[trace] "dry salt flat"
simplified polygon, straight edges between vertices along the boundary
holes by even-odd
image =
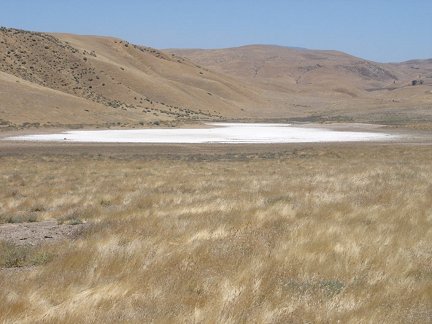
[[[208,123],[209,128],[178,129],[149,129],[115,130],[67,131],[59,133],[15,136],[6,138],[7,140],[26,141],[60,142],[111,143],[169,143],[173,144],[232,143],[239,143],[244,144],[251,143],[307,143],[330,142],[352,142],[375,141],[385,141],[395,139],[396,135],[377,132],[343,131],[322,128],[300,127],[289,124],[247,123]]]

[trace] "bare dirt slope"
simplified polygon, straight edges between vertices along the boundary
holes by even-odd
[[[43,220],[45,221],[34,222],[14,223],[0,224],[0,240],[17,245],[30,245],[32,246],[42,244],[51,243],[73,237],[86,227],[86,224],[80,223],[66,224],[60,223],[56,220]]]
[[[432,60],[417,60],[400,63],[385,64],[369,61],[340,52],[302,49],[277,46],[253,45],[234,48],[209,50],[195,49],[171,49],[167,51],[187,58],[210,69],[241,78],[245,82],[265,90],[271,107],[275,107],[283,114],[303,114],[338,116],[345,118],[354,118],[358,120],[367,120],[394,121],[430,119],[430,107],[432,103]],[[416,81],[416,86],[412,86],[412,81]]]

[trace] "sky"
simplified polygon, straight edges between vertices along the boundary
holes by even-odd
[[[119,1],[105,0],[0,0],[0,26],[37,31],[116,36],[133,43],[159,48],[222,48],[253,44],[269,44],[316,49],[340,50],[359,57],[380,62],[395,62],[420,58],[432,58],[432,0],[250,0],[141,0],[125,0]]]

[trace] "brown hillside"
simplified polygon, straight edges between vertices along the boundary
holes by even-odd
[[[372,87],[401,87],[409,85],[411,80],[417,78],[419,74],[427,78],[431,78],[432,65],[431,60],[417,60],[396,64],[385,64],[369,61],[336,51],[312,50],[277,46],[254,45],[234,48],[210,50],[192,49],[172,49],[167,51],[186,57],[195,62],[209,68],[231,75],[235,75],[247,80],[252,80],[256,83],[260,82],[269,87],[277,85],[285,86],[289,89],[294,89],[293,84],[298,88],[303,88],[307,86],[321,86],[326,89],[342,84],[356,87],[360,90],[367,90]]]
[[[254,45],[235,48],[208,50],[196,49],[171,49],[167,51],[186,58],[209,69],[233,76],[239,77],[242,81],[265,90],[265,95],[269,102],[269,111],[278,112],[287,115],[310,115],[333,119],[338,118],[362,121],[394,122],[399,123],[414,119],[418,121],[432,118],[431,110],[432,98],[432,64],[430,60],[419,60],[395,64],[382,64],[361,59],[341,52],[312,50],[275,46]],[[412,81],[418,79],[424,80],[416,86],[412,86]]]
[[[336,83],[342,76],[353,84],[358,83],[368,84],[374,82],[392,82],[398,79],[391,72],[374,63],[359,59],[337,51],[317,51],[274,46],[254,45],[228,49],[212,50],[169,50],[189,58],[193,61],[213,69],[229,74],[234,74],[246,79],[251,79],[268,84],[271,79],[273,84],[287,85],[299,85],[322,84],[330,79]]]
[[[107,37],[83,36],[60,34],[49,34],[2,28],[0,32],[0,71],[38,86],[41,101],[40,105],[52,106],[50,94],[52,89],[84,100],[79,101],[79,106],[106,107],[106,116],[113,116],[116,121],[123,123],[127,122],[172,121],[196,119],[218,119],[224,116],[238,116],[244,114],[244,109],[260,101],[254,88],[245,86],[230,78],[201,68],[181,58],[163,53],[154,49],[137,46],[121,40]],[[7,93],[2,93],[1,99],[3,112],[0,118],[11,123],[35,122],[32,112],[33,106],[28,102],[24,105],[7,105],[8,101],[12,102],[14,97],[26,93],[22,87],[11,87]],[[93,124],[94,120],[89,119],[87,114],[77,114],[74,119],[84,124]],[[70,114],[69,105],[59,105],[66,115]],[[58,121],[47,113],[45,123]],[[28,116],[18,114],[19,110],[28,110]],[[108,120],[101,114],[100,123]],[[46,102],[42,100],[44,90]]]
[[[111,108],[95,102],[56,90],[50,89],[0,71],[0,129],[14,127],[27,127],[38,126],[60,127],[68,125],[78,127],[83,124],[92,125],[103,124],[107,126],[112,125],[135,124],[141,117],[139,113],[130,112],[126,114],[121,110]]]
[[[173,126],[183,121],[233,119],[289,119],[323,121],[330,120],[359,121],[401,124],[432,122],[432,64],[430,60],[417,60],[392,64],[381,64],[364,60],[337,51],[318,51],[272,46],[247,46],[238,48],[215,50],[180,50],[162,51],[132,44],[117,38],[63,34],[52,34],[0,28],[0,122],[3,127],[19,127],[32,125],[51,126],[121,126],[125,127],[160,124]]]

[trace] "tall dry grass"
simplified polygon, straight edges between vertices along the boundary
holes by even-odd
[[[428,323],[432,316],[432,148],[424,147],[362,145],[358,146],[320,146],[289,152],[276,158],[266,159],[264,155],[246,160],[198,161],[192,158],[188,161],[163,159],[151,160],[82,156],[11,157],[0,159],[0,212],[3,217],[33,213],[39,219],[77,219],[93,224],[79,238],[50,246],[54,256],[47,264],[20,271],[0,271],[0,322],[63,322],[67,323],[120,321],[135,322],[255,322]]]

